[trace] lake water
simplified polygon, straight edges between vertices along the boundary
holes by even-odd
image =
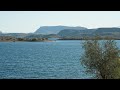
[[[85,69],[82,66],[80,62],[80,58],[82,51],[81,42],[83,41],[75,40],[69,40],[61,41],[63,40],[59,40],[55,42],[0,42],[0,79],[6,78],[13,79],[84,79],[92,77],[90,76],[92,75],[88,75],[85,73]]]

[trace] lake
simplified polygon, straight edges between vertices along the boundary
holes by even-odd
[[[80,62],[80,57],[82,53],[82,49],[81,44],[82,41],[78,40],[58,40],[54,42],[0,42],[0,79],[41,79],[84,79],[91,78],[92,76],[85,73],[85,69],[83,67]],[[118,45],[120,45],[120,41],[116,41],[118,42]]]

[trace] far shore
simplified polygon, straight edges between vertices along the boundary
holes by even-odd
[[[1,42],[54,42],[58,40],[46,40],[44,41],[0,41]],[[71,40],[78,40],[82,41],[83,40],[87,40],[85,39],[57,39],[60,40],[64,41]],[[97,39],[100,40],[110,40],[108,39]],[[113,40],[120,40],[120,39],[110,39]],[[92,39],[86,39],[89,40],[94,40]]]
[[[45,40],[43,41],[0,41],[1,42],[54,42],[51,40]]]
[[[104,39],[105,38],[101,39],[103,38],[99,39],[96,39],[92,38],[94,39],[88,38],[86,39],[57,39],[59,40],[120,40],[120,39],[109,38],[107,39],[106,38]]]
[[[31,40],[0,40],[0,42],[54,42],[58,40],[64,40],[62,41],[71,40],[81,40],[79,41],[86,40],[120,40],[120,39],[91,39],[87,38],[89,39],[63,39],[51,40],[33,40],[35,41]]]

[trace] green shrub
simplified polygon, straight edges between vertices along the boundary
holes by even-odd
[[[115,41],[113,40],[103,40],[103,41],[96,39],[92,40],[86,40],[82,43],[84,51],[83,55],[81,57],[81,61],[82,65],[86,68],[86,72],[89,73],[97,75],[94,77],[101,79],[116,79],[120,78],[120,64],[119,55],[120,53]]]

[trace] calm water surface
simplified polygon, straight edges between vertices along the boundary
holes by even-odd
[[[80,62],[80,58],[82,51],[81,42],[83,41],[75,40],[67,40],[63,41],[59,40],[55,42],[0,42],[0,79],[5,78],[30,79],[71,79],[80,79],[91,78],[91,75],[86,75],[85,70],[82,66]],[[117,44],[120,45],[120,43]],[[119,42],[118,40],[117,42]]]

